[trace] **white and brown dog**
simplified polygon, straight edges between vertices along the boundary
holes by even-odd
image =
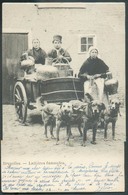
[[[69,141],[69,139],[71,132],[71,123],[72,109],[72,105],[68,102],[64,102],[60,105],[58,105],[54,103],[49,103],[45,104],[42,108],[42,121],[44,122],[45,132],[45,137],[48,138],[48,134],[47,130],[48,126],[50,126],[50,130],[51,138],[55,138],[53,134],[53,129],[55,125],[56,127],[56,135],[57,143],[56,141],[57,145],[59,141],[59,133],[61,125],[65,125],[67,128],[67,141]]]
[[[67,139],[66,139],[68,142],[71,134],[71,122],[73,110],[72,108],[72,104],[69,102],[63,102],[60,107],[60,109],[56,116],[56,137],[57,135],[56,139],[56,143],[58,146],[59,142],[59,133],[61,125],[65,125],[67,128]]]
[[[121,117],[120,111],[120,107],[121,103],[119,100],[120,99],[115,98],[113,99],[111,99],[110,102],[108,109],[107,108],[104,112],[104,139],[107,140],[107,136],[108,124],[111,123],[112,123],[112,139],[115,140],[115,128],[118,117],[118,113]]]

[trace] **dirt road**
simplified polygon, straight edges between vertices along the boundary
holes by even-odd
[[[73,127],[72,132],[75,138],[70,140],[70,144],[68,147],[65,143],[66,133],[65,128],[61,128],[60,135],[60,144],[56,146],[56,141],[50,138],[50,133],[49,136],[49,141],[45,139],[44,134],[44,127],[42,122],[40,113],[36,110],[30,111],[29,110],[27,120],[29,125],[25,126],[21,125],[16,119],[15,111],[13,105],[3,105],[3,130],[2,153],[2,158],[13,158],[11,157],[26,158],[30,157],[39,158],[46,158],[50,157],[52,159],[58,157],[61,159],[69,159],[70,157],[75,158],[82,158],[85,156],[89,158],[93,158],[97,156],[109,158],[114,156],[117,157],[122,158],[124,153],[125,129],[125,115],[124,110],[125,109],[121,108],[122,116],[118,118],[116,129],[116,141],[112,141],[112,136],[111,126],[109,127],[108,134],[108,141],[104,142],[103,135],[104,134],[103,130],[97,130],[97,144],[93,145],[90,143],[92,135],[91,129],[88,132],[88,139],[86,148],[81,146],[82,139],[79,135],[79,133],[76,127]],[[54,129],[54,134],[56,134],[55,131]]]

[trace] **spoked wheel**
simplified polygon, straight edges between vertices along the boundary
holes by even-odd
[[[17,82],[14,87],[14,102],[16,113],[18,119],[21,123],[25,123],[26,122],[27,112],[27,105],[28,103],[25,89],[22,83],[21,82]]]

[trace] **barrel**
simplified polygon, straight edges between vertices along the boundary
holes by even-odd
[[[57,78],[54,78],[43,81],[43,84],[41,90],[43,99],[47,101],[48,102],[60,102],[74,100],[79,99],[83,99],[84,97],[84,92],[83,85],[81,83],[80,79],[71,77],[61,77]],[[43,90],[44,88],[44,92]]]

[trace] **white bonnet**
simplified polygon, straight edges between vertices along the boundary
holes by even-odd
[[[98,54],[99,52],[99,51],[97,47],[93,46],[91,46],[90,48],[89,46],[88,54],[89,52],[89,55],[92,50],[96,50]]]

